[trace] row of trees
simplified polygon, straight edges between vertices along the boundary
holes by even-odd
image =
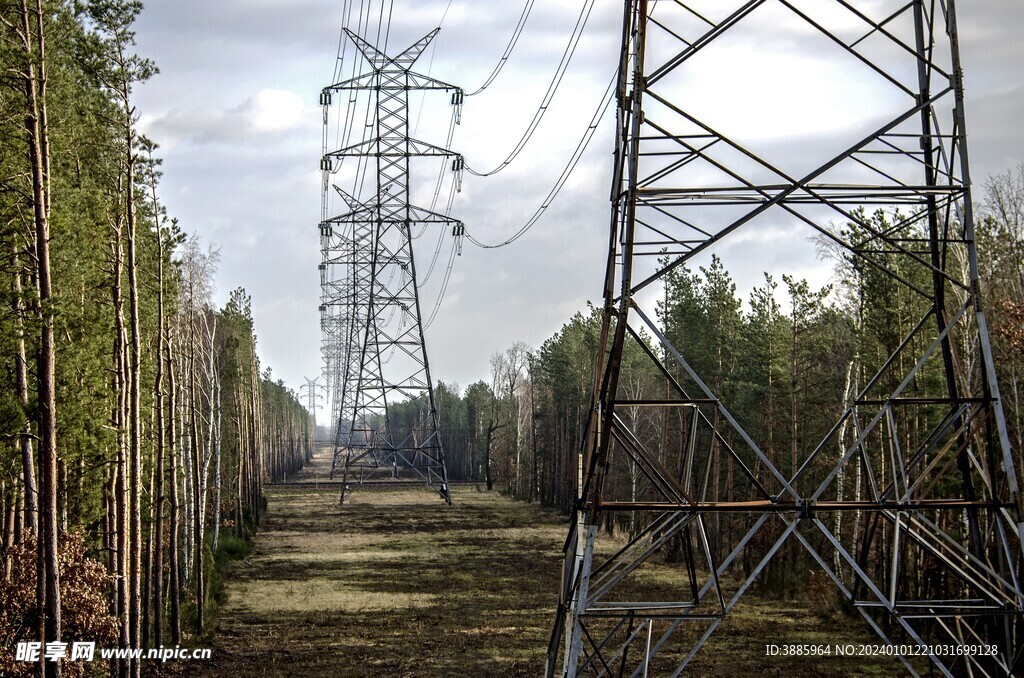
[[[866,397],[882,397],[896,388],[931,339],[911,331],[930,309],[930,301],[871,266],[867,266],[823,240],[819,254],[836,265],[833,283],[818,290],[801,279],[768,276],[742,301],[726,268],[717,258],[698,270],[676,269],[668,278],[658,309],[660,327],[706,384],[727,403],[732,415],[785,476],[792,476],[818,443],[829,439],[836,450],[845,449],[854,435],[851,422],[832,431],[833,424],[879,369],[883,373]],[[594,310],[577,314],[535,352],[520,342],[492,356],[490,381],[473,383],[463,393],[456,387],[439,383],[436,394],[449,474],[454,479],[478,480],[516,497],[569,509],[576,496],[580,440],[590,403],[594,362],[598,349],[600,313]],[[987,311],[1012,444],[1020,449],[1024,433],[1024,167],[985,183],[977,229]],[[695,449],[696,464],[707,465],[706,497],[708,501],[755,499],[755,489],[741,462],[762,482],[769,482],[767,474],[713,407],[667,409],[635,406],[618,413],[670,469],[684,463],[684,448]],[[668,395],[669,382],[647,359],[640,341],[628,341],[619,385],[620,397],[638,402]],[[941,406],[905,409],[878,430],[899,437],[905,450],[946,416]],[[903,395],[945,393],[945,367],[939,357],[927,361]],[[638,466],[616,464],[606,481],[605,497],[634,498],[642,475]],[[849,499],[867,497],[867,481],[858,470],[839,474],[828,496]],[[891,253],[883,263],[923,290],[932,287],[928,269],[910,266]],[[713,520],[709,533],[719,558],[740,525]],[[806,483],[821,483],[839,459],[832,453],[819,457],[806,474]],[[865,529],[857,515],[846,520],[836,511],[834,532],[855,535]],[[955,347],[956,359],[969,374],[977,360],[973,344]],[[631,514],[605,514],[609,529],[630,530]],[[880,212],[870,217],[878,231],[889,231],[899,216]],[[701,390],[683,370],[673,367],[671,377],[694,395]],[[783,579],[786,557],[772,562],[767,577]],[[881,458],[875,472],[891,476],[893,469]],[[415,402],[392,407],[401,422],[403,409],[416,407]],[[726,432],[721,440],[709,434],[711,425]],[[640,337],[656,353],[662,351],[650,337]],[[887,370],[882,365],[893,354],[899,354]],[[909,335],[908,351],[897,350]]]
[[[142,4],[131,0],[23,0],[0,4],[0,60],[6,67],[0,81],[0,271],[5,280],[0,321],[0,510],[3,521],[3,584],[0,589],[0,675],[83,672],[83,662],[14,663],[14,646],[21,641],[95,641],[102,646],[145,647],[181,642],[203,630],[215,553],[238,551],[260,520],[263,483],[299,469],[311,452],[311,418],[289,389],[260,371],[249,296],[239,288],[219,310],[212,299],[218,252],[185,235],[159,204],[160,161],[155,146],[139,133],[132,89],[156,72],[155,65],[135,54],[132,27]],[[119,674],[140,675],[139,661],[124,660],[115,668]]]

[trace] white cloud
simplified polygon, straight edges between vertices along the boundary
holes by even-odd
[[[140,120],[140,128],[167,150],[184,143],[201,144],[263,143],[268,136],[304,131],[312,133],[317,121],[317,113],[297,93],[279,89],[263,89],[236,105],[222,108],[205,105],[174,107],[161,116],[147,117]]]
[[[240,108],[240,112],[246,117],[255,131],[281,131],[301,126],[306,110],[306,104],[302,97],[290,91],[273,89],[264,89],[248,100]]]
[[[186,228],[223,245],[220,291],[243,285],[253,294],[262,356],[293,387],[320,371],[319,330],[317,324],[320,118],[317,96],[334,68],[343,3],[332,0],[179,0],[149,3],[138,24],[139,50],[160,65],[161,73],[138,91],[143,129],[162,146],[165,202]],[[487,375],[489,354],[520,339],[537,346],[588,300],[600,295],[607,234],[612,131],[606,121],[574,175],[539,223],[512,247],[483,251],[466,245],[435,323],[427,332],[434,378],[466,385]],[[734,34],[736,39],[693,87],[687,107],[725,96],[724,111],[702,111],[764,154],[785,155],[786,170],[813,162],[806,147],[840,142],[836,130],[891,111],[892,100],[877,102],[866,69],[848,59],[840,71],[824,71],[813,62],[819,51],[836,49],[788,12],[768,11],[769,2]],[[598,0],[576,58],[538,133],[510,169],[489,180],[467,176],[453,213],[482,241],[499,241],[517,230],[543,199],[580,137],[615,66],[622,2]],[[1024,90],[1019,89],[1024,7],[1018,0],[959,3],[960,33],[967,87],[972,160],[976,182],[1023,161],[1020,121]],[[537,2],[514,54],[492,87],[467,101],[454,143],[473,165],[488,170],[512,148],[539,102],[581,6],[579,0]],[[522,2],[454,0],[437,39],[416,68],[471,90],[479,86],[494,67],[522,10]],[[716,250],[734,268],[741,289],[760,282],[762,266],[781,266],[810,277],[818,264],[803,232],[765,244],[754,229]],[[395,0],[388,45],[403,49],[437,25],[450,0]],[[832,2],[792,0],[794,5],[854,38],[863,29]],[[429,99],[416,135],[435,142],[447,132],[447,100],[441,97],[437,116]],[[421,298],[431,309],[448,255],[446,240],[438,267]],[[774,115],[774,136],[767,140],[750,111]],[[700,7],[719,13],[731,11],[736,3],[702,0]],[[775,152],[791,133],[804,137],[804,145]],[[879,0],[857,0],[872,13],[887,4]],[[354,178],[348,165],[334,180],[344,186]],[[739,250],[752,248],[764,255],[755,265]],[[433,253],[433,233],[416,252]],[[792,250],[802,251],[803,262],[793,263]],[[817,97],[805,96],[812,80]]]

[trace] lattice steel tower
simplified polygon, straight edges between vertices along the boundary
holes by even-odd
[[[625,2],[604,312],[592,407],[584,434],[578,502],[566,549],[560,600],[548,653],[547,675],[675,675],[680,673],[773,559],[796,553],[822,571],[848,605],[884,643],[894,644],[907,671],[951,675],[1004,675],[1021,671],[1020,498],[980,295],[954,0],[892,2],[783,0],[650,2]],[[860,275],[872,275],[922,310],[842,405],[825,438],[774,453],[733,415],[740,394],[715,392],[694,368],[692,348],[672,339],[658,320],[654,299],[674,271],[724,244],[743,248],[743,236],[797,231],[829,241]],[[857,75],[871,84],[880,110],[801,149],[728,133],[737,120],[703,100],[680,95],[696,79],[728,61],[730,35],[754,41],[753,60],[781,28],[818,41],[799,71],[773,73],[776,83],[799,82],[822,63],[832,79]],[[625,355],[641,356],[660,374],[665,391],[644,399],[631,398],[621,377]],[[736,468],[734,499],[723,501],[708,489],[710,468],[721,459]],[[679,423],[677,445],[637,424],[637,410]],[[602,523],[629,515],[636,526],[628,543],[608,543]],[[744,103],[750,117],[768,116],[780,102],[768,98]],[[956,646],[996,647],[994,656],[957,656]],[[654,575],[673,561],[682,584],[673,586]],[[953,647],[953,655],[911,656],[925,645]],[[856,111],[876,102],[856,98],[846,103]],[[733,85],[723,76],[717,91],[727,95]]]
[[[342,280],[335,296],[340,310],[332,329],[339,338],[332,356],[335,365],[332,389],[336,410],[336,463],[342,467],[342,503],[348,491],[385,474],[392,479],[422,479],[451,503],[422,323],[412,231],[432,225],[460,231],[461,222],[410,203],[410,173],[415,159],[451,162],[453,170],[461,171],[461,157],[445,148],[409,137],[409,94],[414,91],[442,90],[452,93],[452,105],[461,106],[463,93],[459,88],[410,70],[437,32],[438,28],[396,56],[390,57],[346,29],[346,34],[372,69],[368,73],[324,88],[323,103],[329,105],[332,92],[361,91],[373,97],[372,132],[366,140],[325,154],[322,165],[326,174],[344,157],[359,157],[372,164],[375,176],[368,198],[343,193],[349,212],[325,219],[321,226],[322,237],[337,238],[334,260],[328,255],[324,281]],[[404,399],[419,405],[419,420],[401,439],[393,432],[388,407]],[[340,276],[329,273],[333,262],[344,269]]]
[[[373,222],[348,219],[336,225],[328,220],[326,210],[332,165],[326,156],[322,161],[324,181],[324,212],[320,226],[321,244],[323,259],[319,267],[322,293],[320,305],[325,386],[331,401],[331,418],[334,434],[331,474],[333,480],[339,462],[347,453],[352,430],[352,414],[355,403],[355,387],[358,381],[367,310],[369,304],[371,273],[373,258],[372,236]],[[366,212],[366,208],[347,193],[334,186],[350,211],[345,216]],[[327,108],[331,98],[326,94],[321,97],[325,107],[325,130],[328,122]]]

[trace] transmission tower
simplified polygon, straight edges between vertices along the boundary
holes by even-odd
[[[392,58],[346,29],[346,34],[371,68],[369,72],[324,88],[321,102],[329,106],[332,93],[360,91],[371,95],[375,112],[369,139],[324,154],[322,165],[326,177],[345,157],[361,158],[376,170],[370,197],[365,199],[340,191],[349,211],[321,222],[322,245],[327,240],[322,278],[329,284],[344,281],[331,290],[326,308],[338,307],[330,326],[336,340],[327,350],[334,365],[332,389],[336,424],[335,463],[342,466],[342,503],[348,492],[383,475],[395,480],[423,480],[450,503],[450,496],[423,330],[413,244],[413,229],[436,225],[460,233],[463,225],[456,220],[410,203],[410,171],[415,159],[451,160],[453,171],[461,172],[462,157],[447,149],[409,137],[409,92],[438,90],[452,93],[452,104],[461,107],[462,89],[410,70],[437,33],[437,29]],[[419,407],[418,420],[399,436],[394,431],[388,407],[404,400]],[[339,263],[345,272],[333,277],[329,269]]]
[[[560,601],[548,650],[547,675],[678,675],[763,572],[786,554],[803,553],[912,675],[1018,675],[1022,613],[1020,497],[980,294],[954,0],[899,2],[666,2],[626,1],[618,87],[617,133],[603,318],[592,403],[582,446],[578,501],[566,545]],[[827,238],[857,270],[876,276],[926,309],[871,378],[840,405],[830,433],[795,450],[775,451],[733,416],[739,395],[716,392],[694,368],[692,348],[667,337],[652,300],[674,271],[724,243],[741,248],[744,235],[763,227]],[[820,41],[814,58],[858,70],[893,102],[882,118],[837,133],[807,152],[816,158],[794,158],[792,148],[728,136],[716,116],[696,112],[704,102],[678,95],[695,72],[725,55],[728,38],[755,35],[764,46],[782,24]],[[643,398],[631,397],[622,376],[625,356],[645,361],[660,373],[665,391]],[[734,500],[722,500],[708,480],[719,461],[735,469]],[[678,446],[639,424],[638,409],[651,414],[650,421],[678,422]],[[644,573],[659,572],[671,561],[683,583],[653,587]],[[601,524],[631,524],[629,541],[609,543]],[[750,116],[761,116],[779,102],[749,101]],[[971,645],[996,649],[990,656],[962,652]],[[929,645],[948,652],[914,657]],[[775,73],[780,80],[807,74]],[[808,408],[798,416],[822,416]]]
[[[300,385],[300,392],[305,389],[307,401],[307,408],[313,418],[314,430],[314,438],[316,430],[316,408],[321,398],[320,389],[319,378],[311,379],[306,377],[304,383]]]
[[[326,155],[322,163],[324,186],[323,212],[320,232],[323,260],[319,267],[322,291],[320,311],[323,338],[322,349],[324,365],[325,388],[331,400],[331,418],[334,434],[331,474],[333,480],[339,462],[347,454],[352,431],[352,412],[355,405],[354,394],[358,376],[366,314],[369,303],[371,265],[373,258],[372,236],[373,226],[372,222],[349,220],[336,226],[327,220],[328,195],[332,166]],[[348,214],[365,213],[365,207],[344,191],[334,187],[350,210]],[[327,108],[330,104],[330,95],[325,93],[322,97],[325,129],[328,123]]]

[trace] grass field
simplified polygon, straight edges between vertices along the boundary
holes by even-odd
[[[358,491],[341,507],[333,490],[318,489],[316,482],[270,488],[266,520],[250,556],[227,573],[227,598],[217,613],[212,660],[187,666],[211,676],[541,676],[558,587],[566,516],[467,486],[457,487],[450,508],[425,488]],[[900,676],[902,666],[887,659],[765,657],[765,644],[875,642],[854,620],[813,616],[800,601],[787,603],[750,597],[729,617],[691,663],[693,676]],[[317,459],[305,479],[323,471]]]

